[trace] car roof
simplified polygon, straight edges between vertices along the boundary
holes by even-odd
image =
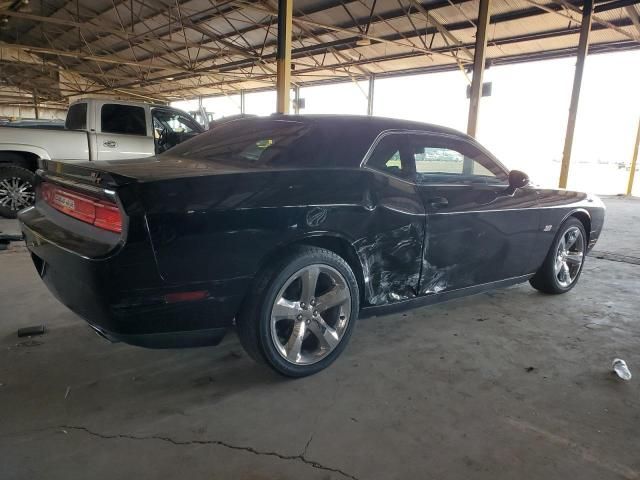
[[[302,115],[280,114],[272,114],[269,118],[309,123],[330,125],[341,124],[349,124],[353,126],[366,127],[369,129],[381,132],[388,130],[400,130],[423,131],[427,133],[446,134],[464,137],[468,137],[466,134],[454,129],[434,124],[408,120],[384,117],[359,115],[323,114],[308,114]]]
[[[272,157],[273,163],[236,161],[242,163],[242,169],[265,170],[270,167],[287,168],[362,168],[362,163],[378,138],[385,132],[414,132],[445,135],[470,142],[481,148],[483,147],[465,134],[450,128],[424,123],[399,119],[351,115],[292,115],[274,114],[267,117],[251,117],[234,119],[215,126],[207,132],[171,149],[170,154],[196,160],[220,161],[213,153],[227,142],[232,142],[224,154],[231,155],[234,148],[240,148],[246,140],[251,142],[256,134],[263,141],[261,135],[272,136],[276,125],[289,123],[304,127],[289,129],[283,125],[283,135],[291,135],[290,140],[283,143],[286,149],[279,149],[280,154]],[[239,141],[234,140],[239,135]],[[483,149],[490,157],[490,153]]]

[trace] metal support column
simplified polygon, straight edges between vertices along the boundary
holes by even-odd
[[[369,78],[368,92],[367,101],[368,101],[367,108],[367,113],[368,117],[373,115],[374,99],[374,97],[375,75],[371,75]]]
[[[300,88],[297,84],[295,87],[294,85],[294,100],[293,104],[294,108],[294,112],[297,116],[300,112]]]
[[[242,89],[240,91],[240,112],[241,114],[245,114],[245,91],[246,90]]]
[[[33,99],[35,114],[35,118],[38,119],[39,119],[39,113],[38,100],[38,96],[36,91],[34,91],[33,94]]]
[[[627,195],[632,195],[635,172],[636,169],[640,146],[640,118],[638,122],[638,127],[633,156],[632,159],[627,189]]]
[[[285,114],[289,112],[290,102],[291,66],[292,17],[293,11],[293,0],[278,0],[278,28],[277,51],[277,79],[276,83],[277,97],[277,112]]]
[[[588,53],[589,39],[592,24],[593,4],[593,0],[585,0],[583,6],[581,27],[573,86],[568,119],[559,183],[559,188],[566,188],[567,183],[575,129],[581,87],[584,68],[586,57]]]
[[[471,87],[468,120],[467,132],[470,136],[475,137],[477,129],[480,101],[482,93],[483,78],[486,60],[487,33],[490,17],[490,0],[480,0],[477,27],[472,82]]]

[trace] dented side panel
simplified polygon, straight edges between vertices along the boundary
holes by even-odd
[[[430,185],[418,187],[427,207],[433,198],[445,198],[449,201],[445,207],[437,208],[432,207],[428,210],[424,248],[422,277],[419,294],[432,294],[497,281],[530,273],[533,268],[532,250],[538,235],[540,214],[537,204],[537,192],[532,188],[519,189],[511,195],[507,194],[505,186],[466,185]]]
[[[365,298],[370,305],[380,305],[414,298],[418,293],[426,216],[423,204],[417,191],[416,186],[382,174],[370,173],[371,213],[366,234],[354,243],[363,268],[365,287]]]
[[[291,243],[318,236],[330,236],[342,239],[350,245],[361,266],[366,304],[377,305],[415,297],[418,291],[425,223],[425,211],[415,186],[365,170],[345,170],[333,171],[324,169],[307,172],[269,172],[244,175],[242,183],[232,176],[205,177],[142,185],[141,189],[147,210],[150,233],[163,278],[169,283],[195,282],[207,279],[250,278],[282,248]]]

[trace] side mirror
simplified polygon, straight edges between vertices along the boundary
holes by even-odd
[[[509,183],[508,193],[513,194],[517,189],[522,188],[528,185],[530,181],[528,175],[521,171],[515,170],[511,170],[508,177]]]

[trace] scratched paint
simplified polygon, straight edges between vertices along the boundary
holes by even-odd
[[[354,245],[362,264],[365,282],[365,292],[367,301],[372,305],[379,305],[414,298],[418,289],[419,281],[419,269],[422,244],[421,240],[422,232],[415,224],[409,224],[401,227],[357,240]]]

